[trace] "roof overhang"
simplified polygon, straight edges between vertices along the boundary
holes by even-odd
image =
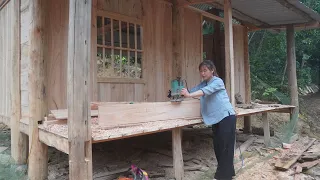
[[[245,25],[251,28],[251,30],[270,29],[276,29],[280,30],[284,29],[288,25],[294,25],[295,29],[299,30],[308,29],[320,28],[320,15],[316,12],[306,6],[298,0],[231,0],[233,17],[244,25]],[[212,8],[219,9],[223,11],[224,0],[211,0],[210,2],[206,0],[201,1],[204,3],[195,3],[201,0],[189,0],[190,4],[184,4],[206,11]]]

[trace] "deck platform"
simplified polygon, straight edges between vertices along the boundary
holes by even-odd
[[[183,119],[160,121],[153,122],[143,123],[136,125],[131,125],[119,127],[112,127],[114,128],[100,126],[97,122],[97,118],[92,118],[92,143],[98,143],[139,136],[155,133],[172,130],[178,128],[182,128],[188,126],[198,125],[203,123],[202,119]],[[68,130],[67,121],[58,121],[61,123],[55,123],[46,125],[44,124],[39,125],[39,135],[40,141],[63,152],[68,154],[69,147],[68,146]],[[267,105],[260,104],[250,107],[245,105],[241,105],[242,107],[236,107],[237,117],[241,117],[246,116],[257,114],[264,114],[263,118],[264,122],[265,136],[265,141],[266,145],[269,144],[270,139],[270,134],[268,134],[269,125],[269,121],[265,113],[272,112],[277,112],[290,113],[293,107],[295,106],[274,104],[272,105]],[[20,126],[20,131],[28,135],[28,119],[21,119]],[[8,119],[4,123],[10,126]]]

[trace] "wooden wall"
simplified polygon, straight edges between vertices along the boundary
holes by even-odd
[[[121,0],[117,1],[113,0],[98,0],[97,6],[98,10],[107,11],[123,15],[137,18],[143,20],[143,58],[142,62],[143,70],[143,77],[144,83],[98,83],[98,101],[166,101],[167,92],[170,88],[172,55],[172,13],[171,6],[162,1],[138,0]]]
[[[12,76],[11,69],[12,69],[11,64],[13,60],[12,49],[13,51],[12,43],[14,35],[12,32],[13,30],[13,23],[11,19],[13,15],[13,1],[10,1],[5,7],[0,10],[0,87],[1,85],[0,92],[0,122],[7,122],[11,115],[11,104],[10,93],[11,87],[11,77],[9,76]]]
[[[28,77],[29,61],[30,63],[29,56],[29,45],[30,47],[29,39],[30,35],[29,34],[30,29],[31,15],[29,9],[29,0],[24,0],[26,1],[21,1],[21,38],[20,36],[21,42],[21,93],[21,105],[22,117],[24,117],[28,116],[29,108],[29,100],[28,81]]]
[[[200,14],[191,10],[185,8],[184,13],[184,29],[183,27],[184,33],[184,41],[183,39],[185,49],[182,64],[182,77],[186,79],[187,81],[188,88],[190,89],[194,86],[200,83],[201,80],[198,68],[199,65],[202,61],[202,24],[201,20],[202,18]]]
[[[96,25],[95,14],[97,10],[107,11],[125,16],[134,17],[142,20],[143,24],[143,58],[142,62],[143,74],[143,82],[137,83],[133,83],[97,82],[96,73],[96,53],[94,45],[92,46],[91,73],[92,85],[89,90],[93,93],[93,101],[104,101],[167,101],[167,93],[170,88],[170,80],[177,77],[172,77],[172,6],[164,1],[136,0],[93,0],[94,4],[92,25],[93,37],[92,42],[96,43],[96,37],[94,33]],[[68,1],[64,0],[49,0],[47,3],[45,37],[45,56],[48,84],[47,82],[46,93],[49,109],[59,109],[67,107],[67,53],[68,31]],[[199,83],[200,77],[198,71],[198,66],[202,59],[201,54],[202,45],[201,32],[201,15],[186,9],[184,21],[184,45],[186,50],[183,56],[185,60],[182,65],[182,69],[183,77],[187,79],[189,88]],[[21,5],[21,42],[22,54],[21,61],[22,111],[24,116],[28,116],[28,71],[29,57],[28,53],[29,45],[29,32],[30,14],[28,6],[28,1],[23,1]]]
[[[69,4],[69,0],[47,0],[48,6],[46,13],[46,30],[45,28],[46,39],[45,41],[47,46],[45,52],[45,59],[47,62],[47,93],[48,109],[59,109],[67,107],[67,56],[68,34]]]
[[[245,80],[246,81],[245,75],[250,71],[246,72],[246,68],[249,68],[245,62],[245,58],[249,55],[245,56],[246,51],[245,50],[245,46],[247,46],[246,42],[244,38],[247,38],[246,33],[245,27],[240,25],[233,25],[234,55],[234,67],[235,71],[234,75],[235,81],[235,93],[240,93],[244,100],[246,96]],[[210,58],[216,60],[213,54],[213,36],[214,35],[210,34],[204,36],[204,43],[203,47],[205,52],[209,55],[206,56]],[[224,61],[224,37],[221,37],[221,50],[222,60]],[[218,72],[224,72],[224,70],[217,67]],[[224,77],[223,73],[218,75],[222,77],[223,78]],[[225,62],[221,62],[224,68],[224,66]],[[220,34],[224,34],[223,32]],[[220,63],[215,63],[218,64]]]

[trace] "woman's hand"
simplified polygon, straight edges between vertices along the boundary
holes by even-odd
[[[181,92],[181,96],[182,95],[187,98],[190,97],[190,94],[186,88],[182,88]]]

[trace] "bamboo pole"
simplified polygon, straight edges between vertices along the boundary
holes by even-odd
[[[88,86],[90,83],[89,73],[91,50],[91,20],[92,0],[70,0],[69,11],[69,24],[68,47],[68,130],[69,152],[69,179],[73,180],[84,179],[92,179],[92,158],[91,135],[91,124]]]
[[[47,104],[45,100],[45,73],[44,48],[45,45],[44,40],[45,10],[44,12],[45,4],[46,0],[31,0],[29,7],[31,12],[31,16],[30,45],[29,51],[30,57],[29,80],[29,124],[29,156],[28,175],[31,180],[37,179],[41,180],[47,178],[48,168],[48,147],[44,144],[39,141],[38,122],[39,121],[43,120],[47,109]]]

